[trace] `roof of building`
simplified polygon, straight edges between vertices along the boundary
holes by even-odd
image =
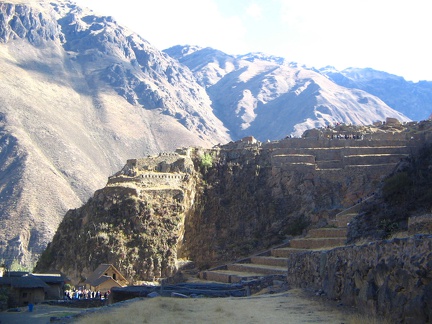
[[[106,276],[104,275],[94,281],[93,281],[91,285],[94,287],[100,286],[102,284],[108,281],[112,281],[116,286],[121,287],[121,285],[115,280],[111,277],[110,276]]]
[[[50,284],[59,283],[63,283],[69,279],[59,274],[36,274],[34,273],[30,275],[38,278],[46,283],[52,283]]]
[[[45,288],[43,289],[49,288],[49,286],[39,278],[32,276],[23,276],[21,277],[0,277],[0,286],[9,286],[17,288]]]
[[[29,272],[27,271],[6,271],[4,275],[4,277],[22,277],[29,274]]]
[[[100,284],[95,284],[99,278],[104,277],[105,277],[105,273],[111,268],[115,271],[118,276],[117,280],[126,280],[120,272],[111,264],[100,264],[94,271],[86,280],[85,283],[87,283],[91,285],[92,286],[97,286]]]

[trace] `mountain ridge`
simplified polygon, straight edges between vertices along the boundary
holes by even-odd
[[[176,148],[183,145],[197,145],[207,147],[230,139],[226,130],[212,113],[209,99],[205,92],[193,79],[189,71],[133,33],[117,25],[113,18],[96,16],[90,11],[79,8],[69,1],[58,2],[0,3],[0,25],[3,31],[0,35],[0,83],[2,140],[0,191],[0,212],[4,230],[0,231],[0,258],[9,263],[16,258],[21,264],[32,265],[51,238],[67,210],[78,207],[88,199],[94,191],[104,185],[108,176],[118,170],[126,159]]]
[[[190,68],[200,84],[205,87],[213,103],[215,113],[231,131],[235,140],[251,134],[260,140],[274,140],[288,135],[299,136],[307,129],[315,127],[323,127],[337,123],[356,124],[370,124],[378,120],[383,120],[387,117],[393,117],[403,121],[410,120],[402,114],[389,107],[380,99],[360,89],[350,89],[339,85],[317,70],[299,66],[294,62],[289,62],[285,59],[261,53],[249,53],[244,55],[232,56],[211,48],[201,48],[197,46],[175,46],[164,51]]]
[[[341,71],[334,69],[323,68],[318,70],[334,82],[344,87],[361,89],[374,95],[380,98],[390,106],[413,120],[427,120],[432,110],[432,81],[421,81],[417,82],[407,81],[402,77],[385,72],[376,70],[369,68],[348,68]]]
[[[177,60],[157,49],[139,35],[119,24],[110,16],[101,16],[68,0],[48,1],[15,1],[0,2],[0,141],[0,214],[4,228],[0,233],[0,257],[7,262],[15,260],[27,265],[33,264],[53,235],[66,212],[82,205],[98,189],[103,187],[108,176],[118,171],[126,160],[187,146],[208,147],[253,135],[263,141],[283,138],[289,134],[300,136],[306,129],[340,123],[366,123],[394,116],[403,122],[409,119],[387,106],[375,96],[360,90],[348,90],[330,80],[327,76],[272,55],[251,53],[235,57],[210,48],[205,49],[195,46],[178,47]],[[187,64],[178,63],[187,57]]]

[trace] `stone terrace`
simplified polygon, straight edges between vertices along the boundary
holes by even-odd
[[[405,140],[369,140],[339,139],[335,140],[321,139],[286,139],[281,141],[263,144],[262,149],[269,149],[272,153],[272,165],[281,168],[308,168],[312,170],[342,169],[355,166],[360,167],[380,166],[393,167],[402,159],[408,156],[415,147],[413,142]]]
[[[413,136],[420,137],[415,129],[405,132],[402,125],[395,123],[394,133],[390,124],[385,126],[391,132],[382,133],[378,127],[372,132],[359,131],[355,128],[343,127],[337,132],[333,129],[326,130],[310,134],[304,138],[288,138],[278,141],[263,143],[250,143],[251,148],[270,151],[271,157],[271,167],[288,171],[308,172],[332,180],[344,174],[349,174],[355,177],[365,173],[383,176],[390,173],[398,163],[416,150],[424,142],[412,140]],[[291,255],[313,250],[326,250],[345,245],[348,224],[353,217],[357,215],[359,207],[366,201],[374,197],[370,196],[360,202],[353,207],[348,208],[327,221],[329,225],[324,228],[310,229],[306,236],[292,239],[288,242],[265,252],[225,265],[201,272],[200,279],[223,282],[237,282],[270,275],[287,275],[287,260]],[[412,123],[411,127],[416,128],[418,123]],[[331,132],[340,136],[330,136]],[[243,149],[246,143],[241,143]]]
[[[128,183],[135,184],[139,184],[140,188],[148,190],[165,188],[169,189],[181,187],[186,177],[193,169],[192,163],[188,157],[189,151],[178,151],[180,152],[164,153],[154,156],[149,156],[145,158],[128,160],[126,164],[121,171],[108,178],[108,186],[114,186],[118,185],[127,186]]]
[[[351,207],[336,215],[334,219],[330,221],[330,227],[311,229],[306,236],[292,239],[288,242],[279,246],[250,257],[240,260],[236,262],[211,269],[200,273],[200,278],[205,280],[228,283],[236,283],[241,281],[245,281],[271,275],[274,276],[287,276],[288,272],[288,260],[291,255],[311,251],[317,251],[330,250],[336,247],[345,246],[349,221],[356,215],[362,203],[373,197],[370,197],[352,207]]]

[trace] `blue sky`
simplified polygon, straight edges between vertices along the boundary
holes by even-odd
[[[291,61],[319,68],[330,64],[341,70],[348,67],[369,67],[402,76],[409,81],[432,80],[432,46],[430,40],[432,29],[432,19],[430,19],[429,0],[176,0],[120,0],[75,0],[79,5],[88,7],[98,13],[113,16],[120,23],[130,28],[161,50],[176,45],[189,45],[209,46],[223,51],[228,54],[245,54],[253,51],[257,51],[284,57]]]

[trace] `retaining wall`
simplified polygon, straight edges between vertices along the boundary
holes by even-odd
[[[376,242],[361,246],[348,246],[326,251],[313,251],[290,255],[288,259],[288,283],[293,287],[310,288],[321,291],[331,299],[340,300],[347,305],[355,305],[366,312],[390,318],[393,323],[427,323],[432,321],[432,235],[416,235],[408,238]]]
[[[365,137],[364,139],[336,139],[314,138],[290,138],[277,141],[262,143],[262,149],[270,149],[311,148],[327,148],[362,147],[405,146],[417,145],[415,141],[410,141],[406,138],[406,134],[399,135],[393,134],[380,134],[380,136],[375,136],[372,138]]]
[[[184,179],[184,174],[164,173],[145,173],[134,177],[116,176],[110,177],[108,181],[108,185],[112,185],[120,183],[126,183],[130,182],[141,183],[142,187],[146,188],[151,187],[164,186],[177,187],[181,186]]]

